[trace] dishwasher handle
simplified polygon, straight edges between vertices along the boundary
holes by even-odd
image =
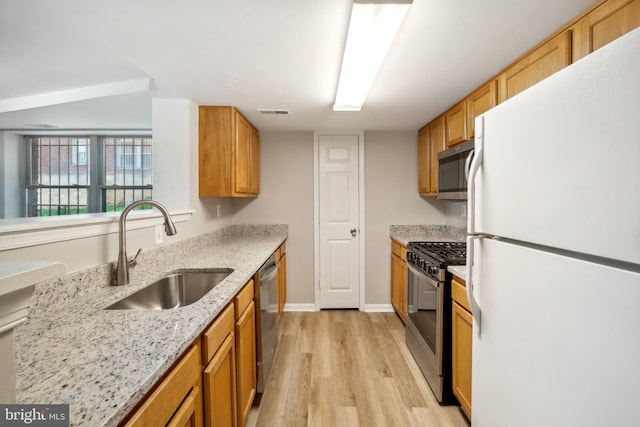
[[[270,282],[276,275],[278,270],[274,255],[272,255],[262,266],[259,271],[259,278],[261,286],[266,283]]]

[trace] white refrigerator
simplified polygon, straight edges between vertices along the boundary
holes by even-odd
[[[469,193],[467,287],[474,318],[472,369],[472,427],[585,427],[640,426],[640,28],[615,41],[482,115],[476,119],[475,156],[470,168]]]

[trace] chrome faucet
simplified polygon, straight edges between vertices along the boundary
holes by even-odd
[[[119,221],[119,251],[117,263],[116,277],[116,281],[115,285],[125,285],[129,283],[129,267],[136,265],[136,260],[142,250],[143,249],[139,249],[133,259],[129,260],[126,253],[126,218],[129,212],[136,207],[143,205],[149,205],[154,207],[160,211],[164,218],[165,231],[168,236],[176,235],[177,231],[166,208],[159,203],[151,200],[140,200],[129,204],[121,213]]]

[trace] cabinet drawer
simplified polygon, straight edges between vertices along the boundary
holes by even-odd
[[[203,359],[205,365],[211,359],[220,347],[228,335],[233,332],[235,320],[234,315],[234,304],[232,303],[226,307],[206,331],[202,334]]]
[[[191,347],[153,392],[125,425],[128,426],[153,426],[166,425],[182,402],[192,389],[195,384],[199,384],[201,372],[200,346],[196,340],[196,344]]]
[[[452,281],[452,290],[451,288],[452,299],[466,309],[467,311],[471,312],[471,309],[468,300],[466,292],[466,288],[464,282],[458,281],[455,277]]]
[[[253,299],[254,295],[254,283],[253,279],[248,282],[236,296],[235,299],[235,319],[238,319]]]

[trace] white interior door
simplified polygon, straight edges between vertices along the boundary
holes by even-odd
[[[319,256],[320,308],[360,308],[360,258],[359,193],[359,134],[349,135],[318,135],[318,188]]]

